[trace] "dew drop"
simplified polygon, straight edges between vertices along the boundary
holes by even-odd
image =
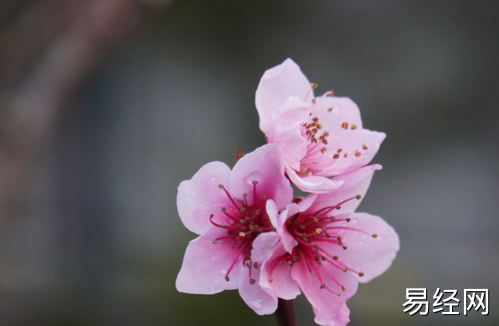
[[[210,179],[212,181],[216,181],[217,178],[215,176],[211,176]]]
[[[226,269],[221,269],[220,272],[221,275],[226,275],[227,271]]]
[[[260,302],[261,300],[260,301],[256,300],[251,300],[251,301],[247,303],[254,309],[259,310],[257,309],[261,309],[262,305]]]
[[[368,236],[366,235],[364,235],[360,238],[364,240],[367,239]]]
[[[363,242],[362,241],[357,244],[360,246],[361,246],[365,243]]]

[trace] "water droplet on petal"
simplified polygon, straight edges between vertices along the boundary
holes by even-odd
[[[362,241],[357,244],[360,246],[361,246],[365,243],[363,242]]]
[[[360,238],[364,240],[367,239],[367,235],[364,235]]]
[[[248,305],[251,307],[256,310],[261,309],[262,305],[259,301],[256,300],[252,300],[248,302]]]
[[[221,269],[220,272],[221,275],[226,275],[227,271],[226,269]]]
[[[215,176],[211,176],[210,179],[212,181],[216,181],[217,178]]]

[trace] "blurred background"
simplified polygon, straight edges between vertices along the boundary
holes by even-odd
[[[187,243],[196,236],[184,228],[175,209],[177,184],[193,175],[206,162],[219,160],[233,166],[238,145],[247,153],[264,144],[254,104],[255,90],[264,71],[291,56],[311,81],[319,84],[318,93],[333,89],[339,96],[349,96],[360,106],[365,128],[387,132],[388,136],[374,162],[383,164],[359,210],[382,216],[399,232],[402,247],[390,271],[360,288],[350,303],[352,325],[499,325],[499,197],[499,60],[499,1],[349,1],[112,0],[0,0],[0,326],[198,325],[276,325],[273,316],[258,317],[233,290],[212,296],[178,294],[174,285]],[[430,305],[436,288],[458,290],[460,317],[430,313],[427,317],[404,315],[405,289],[411,287],[427,288]],[[463,317],[463,290],[471,288],[490,289],[489,317],[474,311]],[[313,325],[313,312],[302,295],[296,302],[300,325]]]

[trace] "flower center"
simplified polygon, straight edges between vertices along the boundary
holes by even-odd
[[[327,147],[329,132],[327,131],[322,131],[322,127],[318,117],[313,117],[309,123],[304,123],[301,128],[302,136],[308,141],[307,148],[307,152],[300,162],[300,175],[305,176],[311,172],[314,174],[334,164],[334,162],[328,154],[324,155],[327,151]]]
[[[339,218],[332,215],[331,211],[341,209],[341,205],[349,201],[362,198],[358,194],[357,196],[349,198],[335,205],[322,208],[314,212],[308,212],[298,213],[288,219],[286,223],[287,231],[295,238],[298,243],[293,249],[292,253],[283,254],[280,258],[276,260],[276,264],[271,269],[269,281],[273,281],[272,272],[277,264],[287,264],[291,266],[299,261],[303,262],[312,276],[317,278],[320,289],[324,289],[339,296],[341,295],[339,289],[346,291],[346,286],[340,283],[333,273],[335,269],[346,273],[350,271],[362,277],[365,273],[353,269],[336,255],[332,255],[328,250],[331,245],[340,247],[344,250],[348,249],[343,242],[347,236],[343,231],[345,230],[362,232],[366,234],[370,233],[360,229],[346,226],[352,219],[344,216]],[[377,237],[377,234],[371,234],[372,237]]]
[[[223,242],[229,244],[234,252],[231,258],[231,263],[225,274],[225,281],[230,281],[229,275],[236,263],[240,261],[249,268],[249,282],[254,285],[255,281],[252,277],[252,268],[257,269],[259,266],[258,262],[253,263],[251,256],[252,244],[254,240],[260,233],[274,231],[275,229],[271,223],[265,208],[267,199],[265,195],[259,195],[257,189],[258,181],[253,181],[253,203],[249,204],[247,198],[247,194],[243,194],[244,200],[235,200],[223,185],[218,186],[224,191],[230,203],[230,207],[221,207],[222,212],[226,218],[224,223],[220,224],[214,221],[214,215],[210,214],[210,221],[215,227],[227,230],[226,235],[214,239],[213,243]]]

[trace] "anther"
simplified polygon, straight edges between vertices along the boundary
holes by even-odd
[[[348,272],[348,270],[345,266],[342,270],[344,272]]]
[[[360,157],[361,155],[361,153],[357,150],[355,150],[354,153],[356,157]]]
[[[257,269],[259,268],[259,264],[255,262],[253,266],[256,270]]]
[[[324,256],[322,256],[321,259],[322,261],[326,261],[326,257]]]
[[[274,277],[270,276],[269,279],[269,283],[272,283],[274,281]]]
[[[363,197],[359,194],[358,194],[354,197],[358,200],[359,200]]]
[[[342,246],[342,247],[345,251],[348,247],[346,246]]]
[[[255,185],[259,182],[255,180],[251,183],[253,183],[253,185]]]
[[[349,123],[346,122],[342,123],[341,127],[346,130],[347,128],[348,130],[348,124]]]
[[[333,256],[333,258],[334,260],[338,260],[339,257],[337,256]]]
[[[362,147],[365,151],[366,150],[369,148],[364,144],[363,143]]]
[[[313,105],[314,104],[316,104],[316,100],[314,97],[312,100]]]
[[[225,207],[221,207],[221,211],[225,213],[227,210]]]
[[[348,157],[348,153],[345,153],[344,156],[344,158],[347,158]]]
[[[350,222],[351,220],[351,218],[346,218],[346,222]]]
[[[331,90],[327,92],[326,95],[327,96],[333,96],[334,95],[334,91]]]
[[[318,234],[322,233],[322,229],[320,228],[316,228],[315,232]]]
[[[318,84],[316,83],[311,83],[311,87],[314,89],[316,89],[318,86]]]
[[[333,157],[333,159],[338,159],[339,157],[339,155],[338,154],[334,154]]]
[[[341,207],[342,206],[338,205],[335,207],[337,210],[341,209]]]
[[[263,202],[264,201],[267,199],[265,195],[261,195],[263,196],[260,196],[260,198]]]
[[[342,285],[341,288],[344,292],[346,290],[346,286]]]
[[[337,151],[338,154],[342,152],[342,148],[338,148]]]
[[[331,216],[330,219],[333,223],[336,219],[334,216]]]
[[[254,284],[256,281],[254,279],[250,279],[249,282],[250,284]]]
[[[372,234],[373,239],[374,238],[378,237],[377,236],[376,232],[375,234]]]
[[[221,189],[225,188],[224,187],[222,184],[220,184],[217,186]]]
[[[364,276],[364,272],[360,271],[362,272],[359,272],[359,277],[363,277]]]
[[[225,276],[225,279],[228,283],[230,280],[231,279],[227,276]]]
[[[324,153],[328,150],[326,149],[328,148],[324,147],[321,149],[321,153]]]
[[[357,125],[356,124],[352,124],[351,127],[352,131],[353,130],[357,129]]]
[[[240,232],[239,235],[241,237],[245,237],[246,235],[246,233],[244,232]]]
[[[340,292],[336,292],[336,294],[337,296],[341,296],[341,293]]]
[[[341,235],[340,237],[339,235],[337,238],[338,241],[341,241],[342,239]]]
[[[328,108],[327,110],[328,112],[332,112],[333,108]]]
[[[217,244],[217,241],[215,240],[212,241],[213,244]]]
[[[324,283],[320,285],[320,289],[325,289],[326,285],[326,283],[325,285]]]

